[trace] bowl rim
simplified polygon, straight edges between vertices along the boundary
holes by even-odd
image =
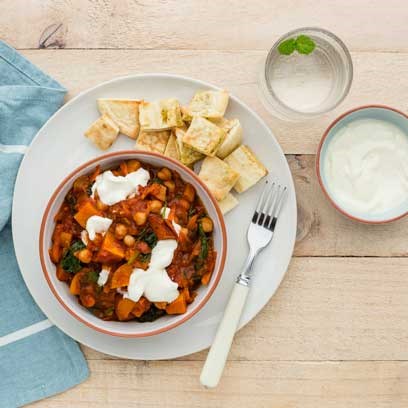
[[[227,238],[225,222],[224,218],[218,203],[202,180],[190,169],[174,159],[158,153],[138,150],[123,150],[115,152],[107,153],[87,161],[74,169],[61,181],[49,199],[44,211],[41,223],[39,237],[39,251],[41,267],[45,278],[51,291],[65,310],[78,320],[93,329],[104,334],[126,338],[139,338],[153,336],[170,330],[184,323],[198,313],[206,304],[217,287],[224,270],[227,251]],[[195,309],[190,312],[187,311],[184,317],[177,321],[160,328],[140,333],[123,333],[102,328],[95,325],[82,317],[66,304],[59,294],[50,277],[50,273],[47,269],[45,259],[45,253],[49,253],[44,247],[44,243],[45,227],[50,215],[51,208],[61,191],[72,178],[79,172],[87,167],[109,158],[118,158],[128,154],[136,155],[141,154],[161,159],[169,162],[177,168],[190,174],[196,183],[202,187],[214,206],[221,228],[221,237],[222,247],[220,264],[212,284],[208,286],[208,291]]]
[[[326,129],[319,143],[318,149],[316,154],[315,167],[316,172],[319,184],[324,194],[333,207],[339,212],[345,216],[355,221],[366,224],[376,225],[389,223],[400,219],[408,215],[408,211],[405,212],[395,217],[381,220],[370,220],[358,217],[349,213],[338,205],[331,196],[324,185],[321,174],[321,154],[324,143],[333,127],[338,123],[351,114],[357,111],[374,108],[375,109],[381,109],[391,111],[399,114],[408,120],[408,115],[398,109],[382,104],[368,104],[366,105],[362,105],[351,109],[338,116]]]

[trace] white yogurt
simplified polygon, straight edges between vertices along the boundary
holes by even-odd
[[[341,128],[328,145],[323,164],[323,169],[329,193],[344,210],[353,214],[359,213],[371,216],[379,215],[402,205],[408,198],[408,136],[398,127],[388,122],[375,119],[359,119]]]
[[[86,223],[86,230],[88,234],[89,239],[93,241],[94,240],[97,233],[99,233],[103,235],[107,232],[111,224],[112,224],[112,219],[95,215],[90,217],[89,217]],[[81,237],[82,239],[82,235],[81,233]],[[84,237],[85,239],[85,234]]]
[[[137,302],[143,294],[150,302],[173,302],[179,295],[177,283],[172,281],[168,275],[165,268],[171,264],[174,253],[177,247],[177,240],[162,240],[157,242],[151,253],[151,261],[147,270],[136,268],[132,272],[128,286],[128,293],[123,296]]]
[[[97,284],[100,286],[104,286],[108,280],[109,276],[109,269],[107,269],[103,268],[100,272],[98,278]]]
[[[167,207],[164,207],[161,212],[161,214],[164,219],[168,219],[171,209]],[[174,229],[177,234],[178,235],[179,235],[182,228],[180,225],[173,220],[172,219],[172,224]]]
[[[97,192],[100,200],[107,205],[113,205],[137,193],[139,186],[146,186],[150,178],[149,172],[143,168],[139,168],[138,170],[125,176],[116,176],[110,171],[106,171],[96,177],[95,182],[92,187],[92,198],[94,198],[95,192]]]

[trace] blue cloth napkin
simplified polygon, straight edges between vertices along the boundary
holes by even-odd
[[[17,171],[23,155],[35,134],[44,123],[62,104],[66,90],[7,45],[0,41],[0,266],[0,408],[17,407],[28,403],[63,391],[85,380],[89,374],[86,362],[77,344],[53,325],[35,304],[28,291],[20,274],[14,253],[10,222],[12,195]]]

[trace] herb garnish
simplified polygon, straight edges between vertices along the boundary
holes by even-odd
[[[310,54],[315,49],[316,45],[314,41],[308,36],[304,35],[300,35],[296,38],[290,38],[281,42],[278,47],[279,53],[283,55],[288,55],[292,54],[295,50],[301,54]]]
[[[97,282],[99,277],[99,273],[93,270],[92,270],[87,273],[87,282],[90,283],[95,283]]]
[[[155,233],[149,229],[147,229],[146,227],[138,234],[137,239],[146,242],[152,249],[155,245],[156,246],[158,238],[157,237]]]
[[[75,273],[79,271],[82,267],[81,263],[78,258],[75,257],[74,253],[79,251],[85,248],[86,246],[80,241],[75,241],[71,246],[65,253],[61,262],[61,265],[64,270],[70,273]]]
[[[145,254],[140,253],[139,256],[139,260],[143,263],[145,263],[149,261],[151,257],[151,253]]]

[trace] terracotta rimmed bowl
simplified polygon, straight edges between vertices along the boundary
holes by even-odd
[[[355,221],[370,224],[379,224],[388,223],[400,219],[408,214],[408,199],[400,206],[392,208],[381,214],[376,215],[372,215],[361,213],[352,213],[344,209],[337,201],[331,193],[330,186],[326,179],[323,167],[324,159],[328,146],[341,128],[355,120],[368,118],[373,119],[383,120],[399,127],[408,136],[408,116],[404,113],[394,108],[383,105],[366,105],[349,110],[336,119],[326,130],[320,142],[316,157],[316,169],[318,180],[324,194],[337,211]]]
[[[216,201],[202,181],[190,170],[174,160],[159,154],[146,152],[132,151],[123,151],[104,155],[89,161],[78,167],[61,182],[47,204],[42,220],[39,239],[39,254],[44,275],[52,292],[64,308],[77,319],[91,328],[106,334],[123,337],[145,337],[159,334],[181,325],[201,310],[209,299],[217,286],[222,274],[226,258],[227,244],[226,230],[223,216]],[[54,218],[73,182],[80,176],[90,172],[98,165],[104,169],[114,166],[124,160],[135,159],[155,166],[167,167],[178,172],[184,181],[192,184],[207,210],[214,223],[214,246],[217,253],[216,265],[209,284],[198,289],[198,293],[193,303],[189,305],[186,313],[182,315],[164,316],[153,322],[128,322],[104,321],[98,318],[78,303],[77,297],[70,294],[68,286],[65,282],[59,281],[56,276],[56,268],[49,257],[48,250],[51,245],[52,233],[55,225]]]

